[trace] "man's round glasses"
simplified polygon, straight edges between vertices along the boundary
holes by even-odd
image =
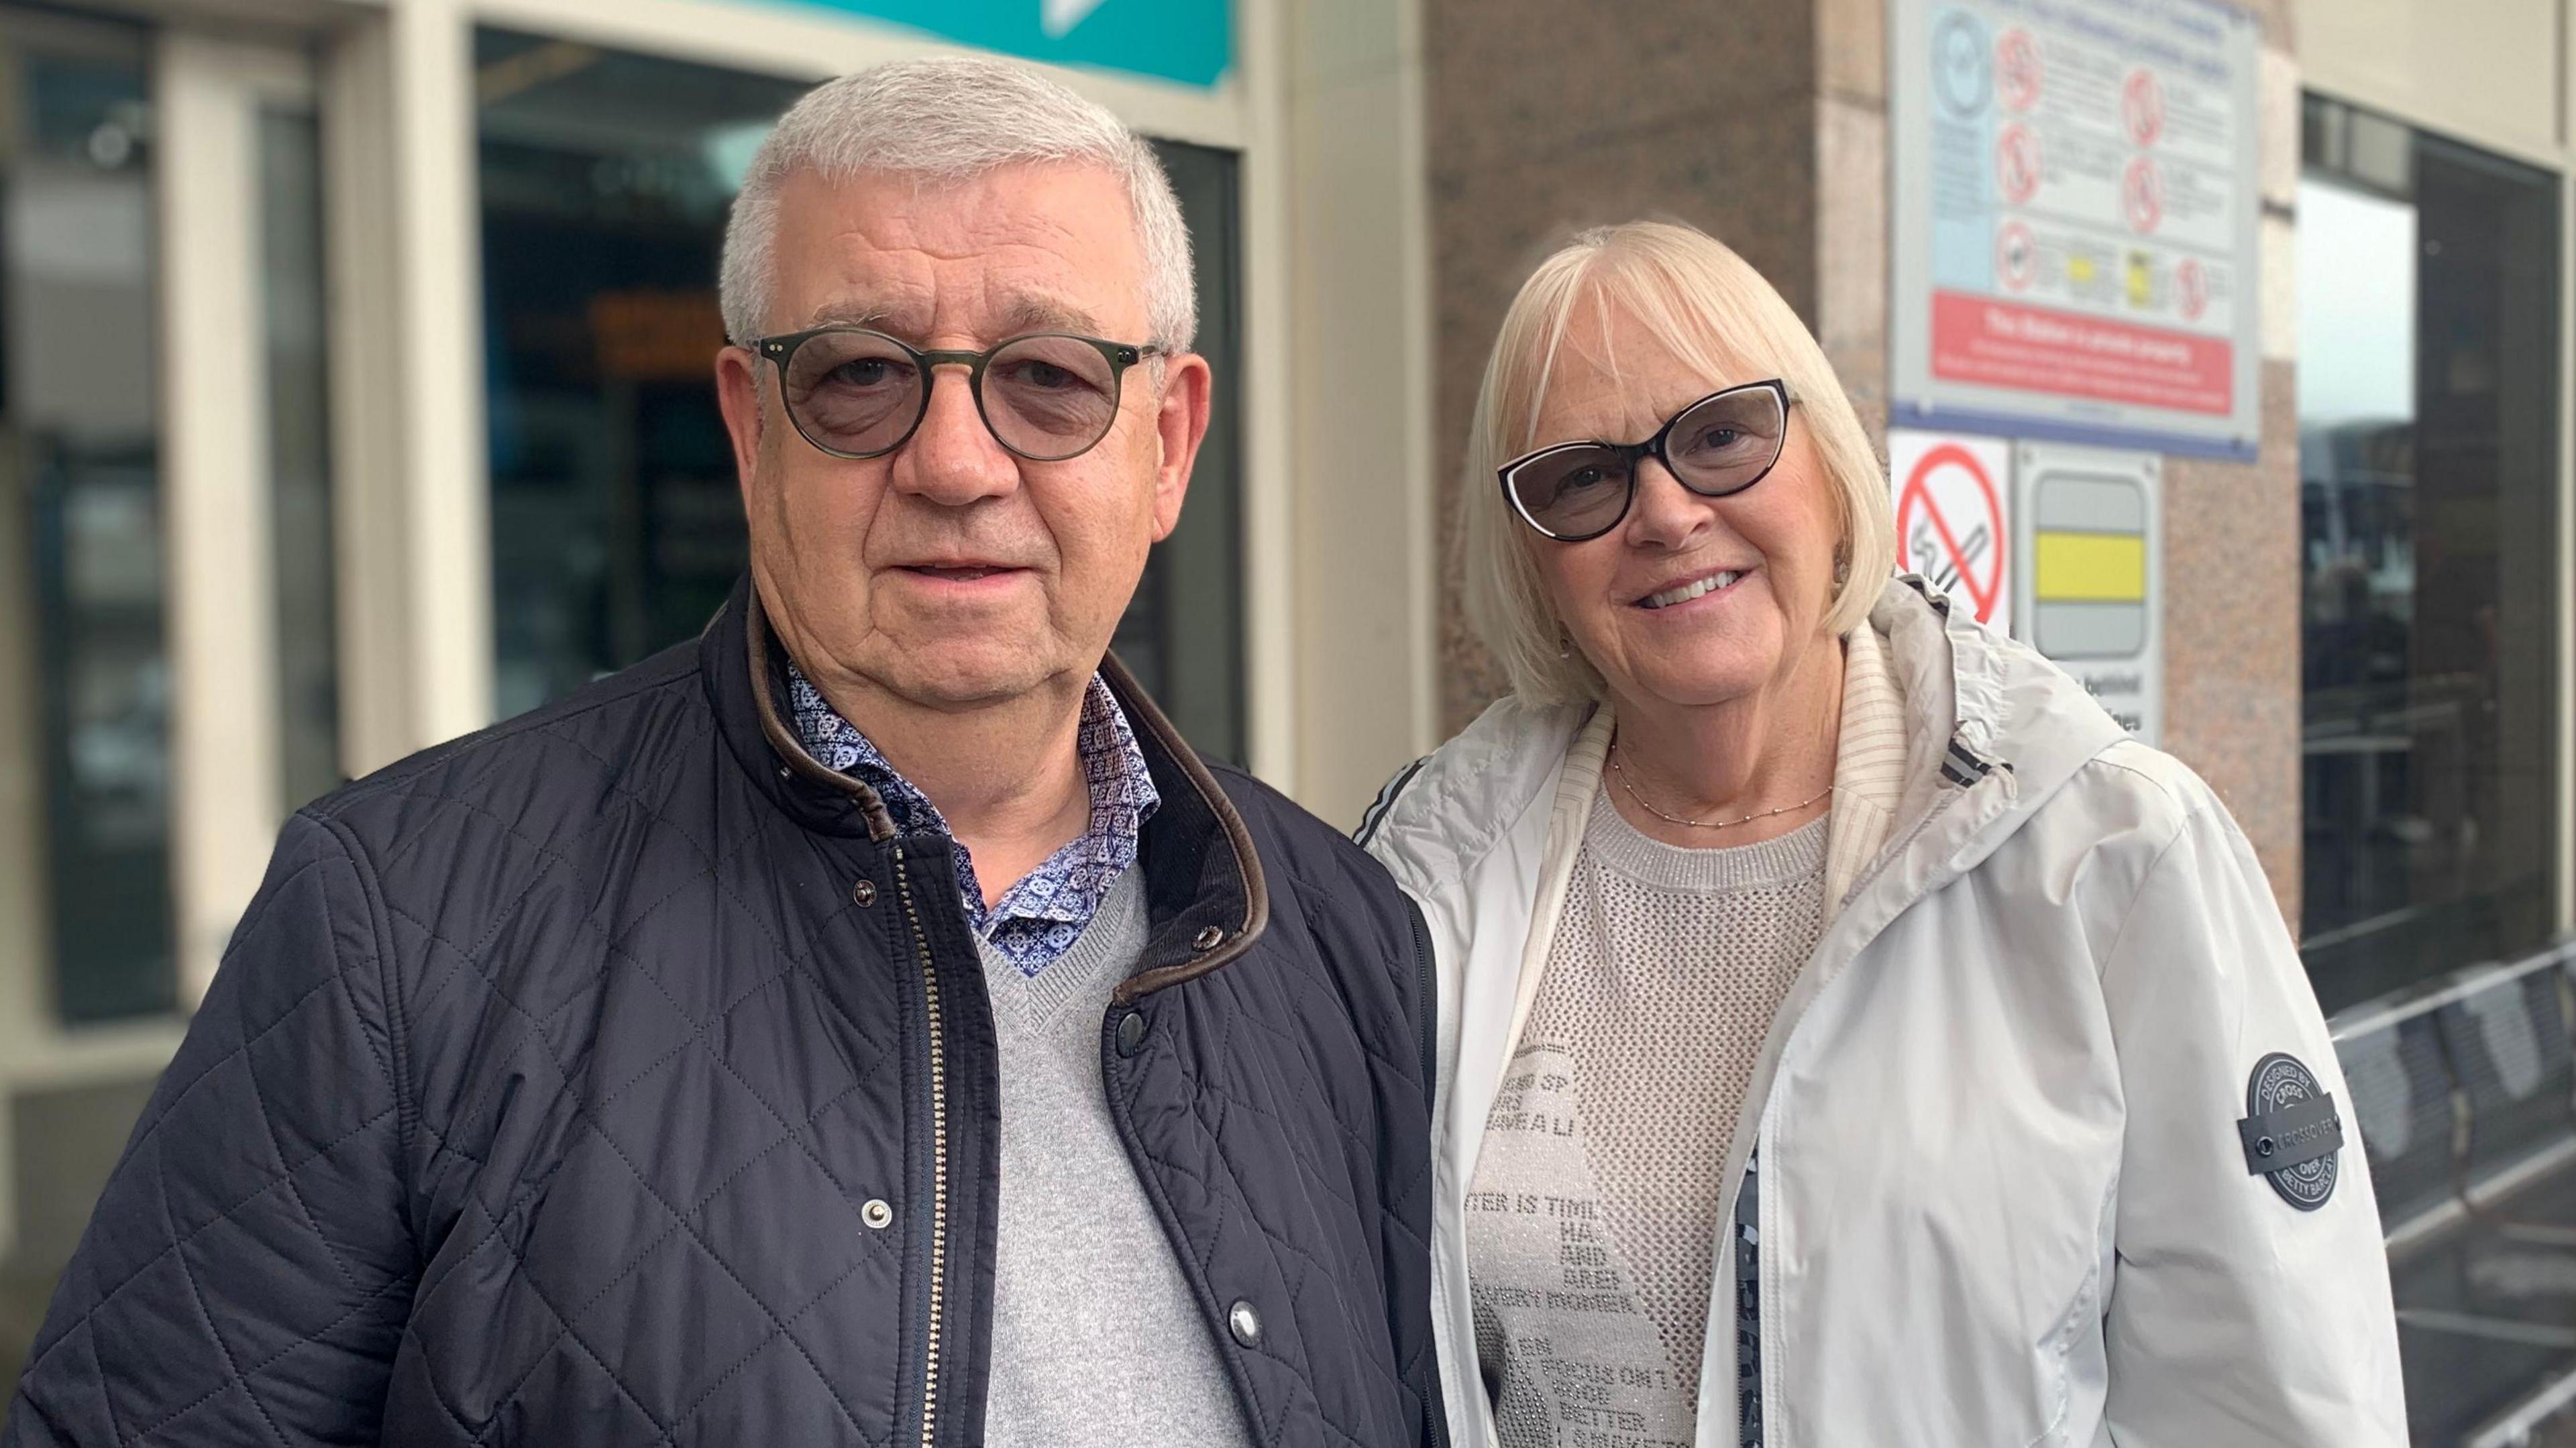
[[[1061,461],[1082,454],[1102,441],[1118,415],[1124,373],[1149,356],[1165,355],[1161,346],[1124,344],[1072,334],[1044,333],[1013,337],[986,351],[920,350],[884,333],[852,326],[831,326],[757,339],[748,345],[778,368],[786,412],[801,436],[823,452],[853,461],[883,456],[904,445],[927,412],[933,368],[964,365],[979,414],[996,440],[1011,453],[1031,461]]]
[[[1651,438],[1632,444],[1586,441],[1557,444],[1522,456],[1498,468],[1498,479],[1513,510],[1533,530],[1556,541],[1581,542],[1607,534],[1623,520],[1635,498],[1639,462],[1653,456],[1688,490],[1702,497],[1722,497],[1747,490],[1770,472],[1782,454],[1792,396],[1785,381],[1774,379],[1724,389],[1691,403],[1669,418]]]

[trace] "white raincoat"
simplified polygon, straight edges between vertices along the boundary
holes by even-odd
[[[2339,1106],[2348,1098],[2324,1022],[2254,853],[2208,785],[2171,757],[2133,741],[2065,673],[1908,580],[1891,584],[1872,614],[1905,697],[1907,779],[1885,846],[1852,886],[1772,1023],[1733,1133],[1720,1223],[1757,1145],[1762,1401],[1768,1448],[1868,1445],[2398,1448],[2407,1441],[2397,1343],[2381,1230],[2357,1138],[2346,1135],[2329,1195],[2257,1172],[2248,1082],[2276,1052],[2296,1058]],[[1463,1218],[1487,1116],[1543,969],[1607,748],[1607,711],[1535,710],[1504,702],[1423,763],[1374,814],[1362,837],[1424,909],[1438,966],[1440,1099],[1435,1110],[1434,1314],[1453,1441],[1466,1448],[1496,1441],[1476,1356]],[[1733,1250],[1719,1242],[1701,1380],[1699,1448],[1736,1443]],[[2313,1141],[2317,1108],[2287,1123]]]

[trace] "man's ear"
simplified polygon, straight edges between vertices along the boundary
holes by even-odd
[[[747,510],[751,503],[751,490],[758,475],[758,461],[763,441],[765,414],[760,377],[761,360],[751,351],[734,345],[721,349],[715,358],[715,378],[719,402],[737,464],[738,482]]]
[[[1166,375],[1155,420],[1159,447],[1159,459],[1155,484],[1155,541],[1166,539],[1178,523],[1194,464],[1209,424],[1213,375],[1206,359],[1195,353],[1184,353],[1166,360]]]

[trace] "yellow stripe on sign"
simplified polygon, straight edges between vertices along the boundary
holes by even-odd
[[[2034,594],[2039,601],[2097,601],[2142,602],[2146,599],[2146,542],[2143,535],[2132,533],[2094,533],[2038,531],[2034,539]]]

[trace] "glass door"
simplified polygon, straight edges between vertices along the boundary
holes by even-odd
[[[157,375],[155,126],[147,36],[138,30],[0,8],[0,414],[0,655],[12,677],[0,766],[25,804],[2,829],[38,821],[32,837],[0,855],[0,893],[23,908],[3,910],[5,945],[23,976],[36,961],[48,1015],[75,1024],[170,1012],[177,1000],[170,871],[169,683],[162,457]]]
[[[2556,926],[2559,688],[2558,495],[2560,181],[2556,177],[2322,97],[2307,100],[2299,237],[2305,817],[2303,953],[2328,1011],[2482,960],[2507,959],[2545,944]]]
[[[326,449],[319,168],[310,61],[296,49],[0,6],[0,1381],[7,1381],[104,1178],[259,880],[284,811],[337,781],[334,558]]]

